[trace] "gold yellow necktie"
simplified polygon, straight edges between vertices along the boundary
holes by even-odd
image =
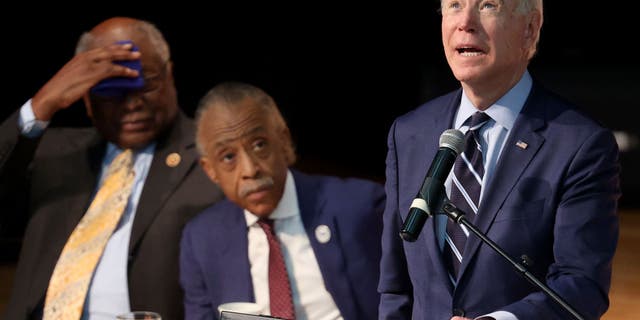
[[[80,319],[88,288],[95,268],[102,254],[107,242],[114,230],[126,206],[132,187],[135,174],[132,168],[132,151],[128,149],[117,156],[109,166],[102,185],[96,194],[89,208],[68,239],[58,260],[49,283],[44,306],[44,320],[76,320]]]

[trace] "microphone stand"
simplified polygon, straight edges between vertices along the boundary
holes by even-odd
[[[473,233],[505,259],[530,282],[550,297],[564,309],[572,315],[575,320],[584,320],[584,318],[571,306],[550,288],[540,281],[521,264],[513,259],[493,241],[486,236],[474,225],[466,219],[464,213],[449,201],[447,201],[443,206],[443,211],[457,224],[461,224],[465,226]],[[526,258],[523,257],[523,263],[527,264]]]

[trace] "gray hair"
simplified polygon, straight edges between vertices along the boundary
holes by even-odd
[[[195,115],[195,120],[197,125],[196,142],[196,146],[200,155],[206,155],[206,144],[202,139],[202,131],[205,127],[203,118],[205,114],[217,108],[227,108],[232,110],[242,106],[241,102],[248,98],[252,100],[256,106],[267,113],[272,115],[277,128],[287,128],[286,123],[273,98],[260,88],[246,83],[238,82],[224,82],[217,85],[207,92],[204,97],[200,99]],[[293,144],[291,150],[293,154]]]
[[[517,12],[523,15],[526,15],[535,11],[539,12],[540,16],[540,28],[536,30],[535,37],[536,37],[531,48],[529,48],[528,58],[531,59],[536,53],[540,37],[540,29],[543,23],[544,18],[543,11],[543,0],[519,0],[519,4],[516,9]]]
[[[520,13],[525,14],[527,14],[534,11],[540,11],[541,14],[543,10],[543,0],[519,0],[519,5],[518,5],[516,10]]]
[[[165,62],[170,60],[170,51],[169,46],[162,33],[153,23],[143,20],[136,20],[134,24],[130,28],[136,28],[136,32],[139,32],[144,35],[147,36],[152,45],[155,49],[160,59]],[[75,55],[86,51],[92,48],[95,38],[91,32],[87,31],[82,34],[79,39],[76,46]]]

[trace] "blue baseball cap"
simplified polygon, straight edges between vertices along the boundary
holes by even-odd
[[[130,91],[143,88],[144,84],[144,79],[142,73],[142,67],[140,58],[135,60],[128,60],[114,61],[114,63],[122,65],[131,69],[138,70],[139,74],[137,78],[123,77],[112,77],[103,80],[89,90],[91,93],[96,95],[108,97],[123,97]],[[128,40],[115,42],[119,44],[133,43],[132,41]],[[133,45],[131,51],[139,51],[137,47]]]

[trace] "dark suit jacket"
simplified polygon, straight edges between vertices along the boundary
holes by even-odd
[[[14,286],[5,317],[12,320],[36,318],[40,316],[49,280],[64,244],[90,204],[90,198],[95,188],[106,143],[94,128],[49,128],[40,139],[30,139],[20,136],[17,127],[17,112],[0,126],[0,196],[3,204],[19,212],[3,212],[2,215],[29,214],[30,220],[26,230],[14,282]],[[161,313],[164,320],[183,319],[182,291],[178,279],[179,243],[183,226],[188,219],[222,197],[222,193],[206,176],[197,163],[198,156],[194,145],[195,129],[192,121],[179,112],[175,126],[158,141],[150,169],[138,204],[129,246],[128,279],[130,304],[133,310],[149,310]],[[165,163],[167,156],[175,152],[182,156],[178,166],[170,167]]]
[[[475,224],[512,257],[528,256],[534,264],[528,269],[588,319],[597,319],[608,308],[608,290],[610,285],[611,263],[618,237],[617,200],[620,194],[619,181],[618,149],[612,133],[578,112],[573,107],[535,83],[533,88],[509,135],[492,177],[486,186]],[[385,210],[380,284],[381,300],[380,319],[450,319],[454,309],[470,318],[498,310],[510,311],[520,319],[570,319],[569,315],[561,312],[552,300],[529,283],[502,258],[472,234],[465,246],[459,286],[453,288],[445,269],[432,218],[428,219],[416,243],[402,242],[398,235],[402,221],[406,218],[411,203],[438,148],[438,140],[441,133],[451,126],[460,101],[461,89],[429,102],[395,121],[388,136],[387,177],[387,205]],[[526,142],[526,149],[517,145],[518,141]]]
[[[380,247],[380,234],[382,227],[382,213],[384,206],[384,191],[381,185],[358,179],[340,179],[333,177],[311,176],[292,171],[296,187],[301,217],[324,279],[325,285],[345,319],[376,319],[379,296],[376,291],[379,269]],[[206,210],[191,221],[185,228],[181,245],[180,279],[185,291],[186,319],[193,320],[217,318],[217,306],[222,303],[237,301],[255,301],[248,257],[248,245],[246,221],[242,209],[227,199]],[[319,243],[314,234],[316,227],[324,224],[330,228],[331,236],[329,243]]]

